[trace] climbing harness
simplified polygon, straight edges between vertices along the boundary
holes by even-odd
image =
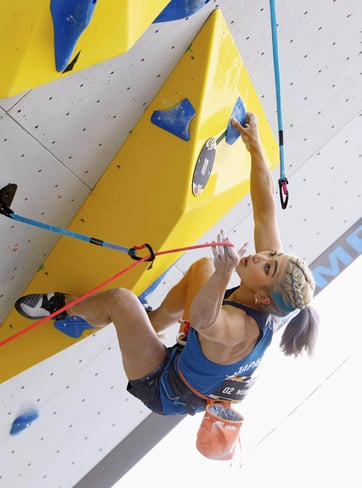
[[[274,71],[276,95],[278,126],[279,149],[280,161],[280,177],[278,181],[281,206],[284,210],[287,206],[289,197],[288,182],[285,172],[284,165],[284,153],[283,122],[282,118],[281,95],[280,70],[279,67],[278,42],[277,33],[277,26],[275,4],[274,0],[270,0],[270,15],[271,23],[272,43],[273,51]]]

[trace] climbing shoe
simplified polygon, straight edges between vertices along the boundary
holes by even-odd
[[[54,292],[55,293],[41,294],[29,294],[18,299],[15,303],[15,308],[19,314],[29,319],[41,319],[48,316],[61,308],[65,305],[65,299],[66,295],[64,293]],[[67,311],[64,311],[53,318],[56,320],[60,320],[68,317]]]

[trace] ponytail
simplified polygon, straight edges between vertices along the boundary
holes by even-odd
[[[319,326],[319,317],[315,309],[309,305],[307,305],[299,311],[288,323],[282,335],[280,343],[280,347],[283,353],[288,356],[292,355],[297,356],[305,350],[310,355],[312,355],[314,351],[317,339]]]

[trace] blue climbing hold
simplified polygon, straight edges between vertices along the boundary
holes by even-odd
[[[10,431],[10,435],[15,435],[21,432],[30,426],[33,422],[39,418],[39,413],[37,410],[33,410],[19,416],[15,419],[13,423]]]
[[[92,329],[97,329],[80,317],[76,316],[71,316],[64,319],[55,321],[54,324],[55,328],[61,332],[73,338],[79,338],[85,330]]]
[[[243,126],[245,125],[246,115],[246,110],[242,100],[239,96],[233,109],[226,131],[226,142],[231,145],[235,142],[240,135],[238,131],[232,125],[230,120],[235,119]]]
[[[54,29],[54,41],[56,68],[57,72],[63,72],[67,67],[78,39],[89,23],[92,17],[97,1],[98,0],[51,0],[50,7]]]
[[[171,0],[169,4],[165,8],[154,21],[153,23],[157,23],[171,21],[191,16],[199,10],[210,1],[208,0]]]
[[[192,105],[188,99],[183,99],[178,105],[168,110],[162,110],[154,111],[151,117],[151,122],[156,125],[172,133],[178,137],[186,141],[190,140],[189,125],[196,112]]]

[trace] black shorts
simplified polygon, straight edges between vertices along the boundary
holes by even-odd
[[[164,359],[161,364],[148,375],[139,379],[129,381],[127,387],[128,392],[140,400],[152,411],[159,414],[164,415],[162,407],[162,403],[160,395],[160,378],[165,366],[167,364],[172,351],[175,346],[166,348],[166,354]]]
[[[161,383],[161,378],[164,371],[165,367],[170,366],[167,375],[168,382],[174,393],[173,399],[178,405],[185,404],[184,412],[193,415],[198,412],[204,410],[207,402],[192,392],[185,384],[180,377],[175,369],[174,364],[175,357],[178,355],[179,345],[175,345],[166,349],[166,354],[164,359],[160,365],[148,375],[139,379],[129,381],[127,387],[128,392],[140,400],[152,411],[158,414],[166,415],[163,409],[160,391]],[[174,357],[170,360],[171,353]],[[171,411],[168,415],[172,414]]]

